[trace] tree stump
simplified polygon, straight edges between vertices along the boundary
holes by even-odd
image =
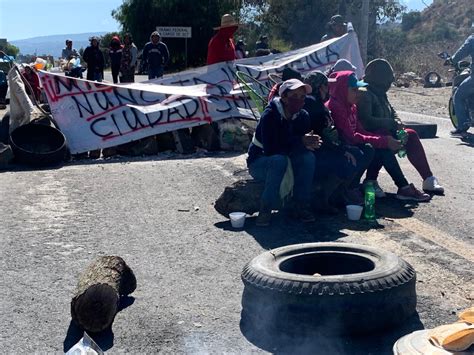
[[[216,201],[214,206],[217,212],[228,218],[229,213],[238,211],[247,213],[248,214],[252,214],[259,211],[260,205],[260,198],[264,187],[263,183],[249,179],[247,180],[240,180],[225,188],[224,192],[219,197]]]
[[[84,273],[80,276],[75,294],[71,302],[71,311],[72,319],[81,327],[85,330],[94,333],[102,331],[111,326],[119,308],[120,296],[124,296],[133,292],[136,288],[136,279],[133,272],[121,257],[115,256],[103,256],[98,259],[88,266]]]

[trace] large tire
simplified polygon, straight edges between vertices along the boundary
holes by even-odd
[[[441,87],[441,76],[436,72],[433,71],[426,74],[424,80],[424,88],[436,88]]]
[[[437,124],[425,123],[408,121],[404,121],[403,123],[406,128],[409,128],[415,130],[420,138],[423,139],[435,138],[437,134]]]
[[[19,127],[12,131],[10,135],[10,144],[17,162],[28,165],[38,167],[55,165],[64,162],[66,157],[67,151],[66,139],[62,132],[52,126],[36,123],[30,123]]]
[[[451,96],[449,100],[448,108],[449,110],[449,115],[451,122],[455,128],[458,128],[458,120],[456,116],[454,108],[453,97]]]
[[[370,333],[400,324],[416,312],[415,270],[406,262],[392,253],[361,245],[338,243],[311,243],[286,246],[263,253],[255,258],[245,266],[241,276],[244,286],[242,301],[242,322],[256,331],[264,327],[266,331],[280,331],[292,333],[357,334]],[[316,272],[323,276],[313,276]]]

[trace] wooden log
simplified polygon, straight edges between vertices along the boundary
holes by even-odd
[[[94,333],[102,331],[111,326],[119,307],[120,297],[132,293],[136,288],[136,279],[133,272],[121,257],[115,256],[103,256],[92,262],[80,277],[75,294],[71,302],[71,315],[73,320],[81,327],[85,330]]]

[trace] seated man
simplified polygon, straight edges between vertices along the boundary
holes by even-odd
[[[364,82],[358,81],[354,73],[350,71],[342,71],[332,74],[337,81],[330,88],[330,93],[331,97],[326,105],[331,112],[337,129],[341,137],[347,144],[354,145],[369,143],[375,148],[375,154],[374,161],[380,160],[387,171],[394,181],[398,188],[397,197],[398,199],[415,201],[420,202],[428,201],[430,196],[416,189],[413,184],[409,184],[402,172],[393,152],[398,152],[402,146],[400,141],[395,139],[389,134],[379,134],[370,132],[364,129],[358,118],[356,105],[360,96],[359,89],[368,86]]]
[[[303,80],[301,73],[291,68],[287,67],[283,69],[281,77],[282,81],[282,82],[275,84],[272,88],[268,96],[268,102],[269,102],[274,98],[278,96],[278,92],[281,85],[284,81],[291,79],[297,79],[301,81]]]
[[[309,207],[311,187],[313,181],[315,164],[313,153],[307,149],[316,149],[320,145],[316,136],[305,135],[310,131],[310,124],[307,112],[303,108],[306,95],[311,93],[311,87],[296,79],[284,81],[279,90],[280,98],[276,98],[267,106],[258,123],[254,137],[248,151],[247,165],[251,176],[265,183],[264,190],[262,194],[259,213],[256,224],[260,226],[269,226],[271,219],[271,213],[273,209],[279,209],[282,203],[291,193],[292,188],[295,202],[295,214],[302,222],[313,222],[315,219]]]
[[[374,154],[374,150],[370,145],[362,146],[362,149],[355,146],[344,145],[340,140],[330,112],[323,104],[329,99],[329,80],[321,71],[314,71],[306,76],[304,82],[310,85],[312,89],[312,93],[306,97],[304,109],[309,113],[312,131],[322,138],[322,144],[320,148],[314,151],[316,160],[315,177],[322,184],[321,193],[321,198],[319,201],[319,209],[324,213],[337,213],[337,209],[329,204],[329,199],[334,192],[340,187],[344,190],[347,204],[359,204],[363,202],[360,197],[360,193],[355,193],[351,190],[358,189],[360,179],[370,163]]]
[[[384,59],[376,59],[368,63],[365,73],[364,81],[369,84],[367,91],[362,93],[357,104],[359,117],[360,120],[365,129],[372,132],[389,135],[396,137],[397,130],[404,129],[408,134],[408,139],[405,146],[408,159],[418,172],[423,180],[422,187],[426,192],[443,193],[444,189],[438,182],[437,178],[433,174],[431,170],[423,147],[416,131],[408,128],[404,128],[402,123],[395,111],[389,102],[386,94],[390,87],[394,79],[393,70],[390,64]],[[382,197],[385,195],[377,183],[378,174],[383,162],[379,161],[370,166],[367,173],[367,180],[373,181],[378,197]]]

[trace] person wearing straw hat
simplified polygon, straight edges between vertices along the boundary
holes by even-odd
[[[229,14],[224,14],[221,19],[221,25],[213,29],[218,31],[211,39],[208,45],[207,65],[209,65],[221,62],[237,60],[233,37],[239,26],[239,23],[235,20],[233,16]]]

